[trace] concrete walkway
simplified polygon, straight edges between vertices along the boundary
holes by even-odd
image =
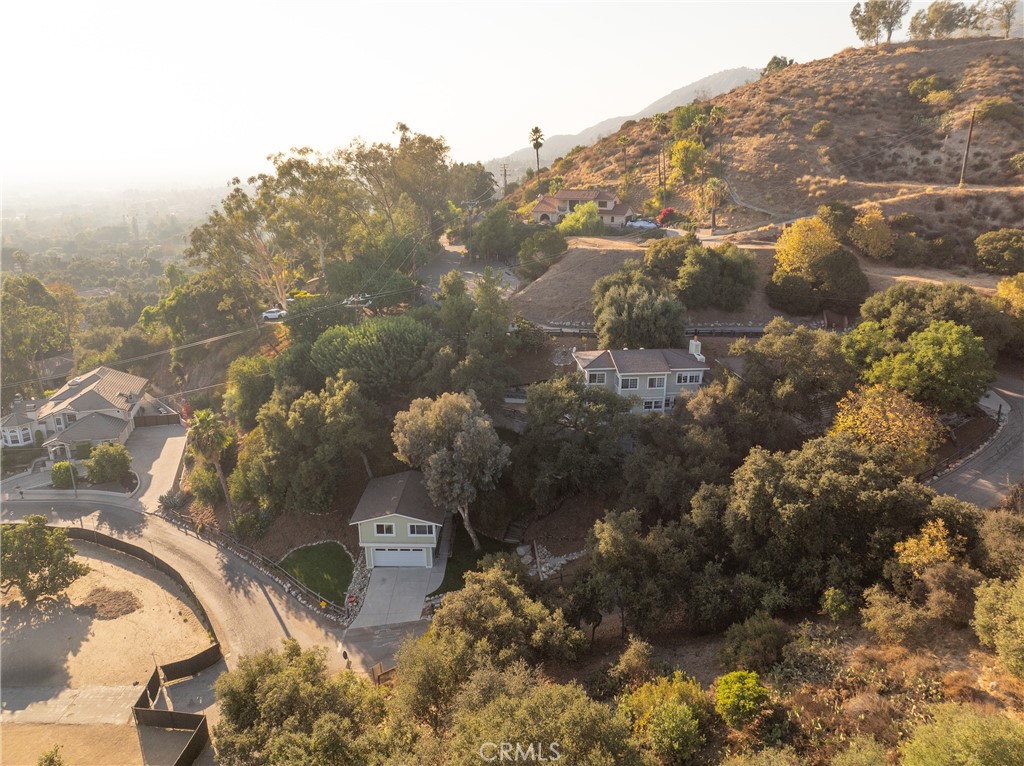
[[[124,686],[108,687],[94,686],[72,689],[64,689],[8,686],[4,688],[0,721],[5,726],[12,724],[125,724],[131,717],[130,708],[138,698],[142,687]]]

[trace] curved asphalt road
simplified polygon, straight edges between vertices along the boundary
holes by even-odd
[[[84,501],[14,500],[4,504],[3,519],[8,520],[30,514],[43,514],[53,524],[91,528],[151,550],[154,554],[175,568],[190,584],[207,611],[222,647],[228,667],[234,667],[239,656],[279,646],[282,638],[296,638],[303,647],[323,646],[328,648],[328,664],[335,670],[343,667],[341,639],[344,631],[342,627],[311,612],[287,595],[279,585],[244,560],[158,517],[116,504]]]
[[[992,389],[1007,402],[1012,409],[1006,416],[1006,422],[999,434],[979,453],[962,464],[952,472],[934,482],[931,486],[939,493],[953,495],[962,500],[987,508],[998,504],[1005,495],[1009,486],[1024,479],[1024,377],[1000,372]]]

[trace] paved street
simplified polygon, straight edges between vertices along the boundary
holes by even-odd
[[[932,484],[933,489],[943,494],[950,494],[984,508],[996,505],[1005,494],[1008,486],[1024,479],[1024,377],[1000,372],[992,388],[1013,409],[1006,415],[1007,422],[1001,431],[982,451],[953,471]]]

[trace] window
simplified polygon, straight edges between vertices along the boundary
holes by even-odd
[[[639,379],[635,377],[621,379],[620,388],[622,390],[634,390],[638,389],[638,381]]]
[[[412,536],[433,536],[433,525],[427,524],[409,524],[409,534]]]
[[[684,384],[696,384],[701,382],[701,373],[685,373],[679,372],[676,377],[676,383],[681,385]]]
[[[394,536],[395,532],[394,524],[390,523],[375,523],[375,534],[379,536]]]
[[[9,437],[11,445],[20,445],[20,441],[17,432],[11,432]]]
[[[29,428],[23,427],[21,430],[21,437],[23,441],[27,444],[31,442],[31,434]]]
[[[77,421],[77,415],[74,413],[68,413],[66,416],[67,423],[69,424],[73,423]]]
[[[643,409],[646,411],[660,411],[664,409],[662,400],[645,400],[643,403]]]
[[[647,381],[647,385],[649,389],[654,388],[665,388],[665,377],[660,376],[658,377],[649,377]]]
[[[606,373],[602,372],[592,372],[588,374],[588,384],[604,384],[606,381]]]
[[[676,398],[672,397],[667,397],[664,402],[665,408],[666,410],[674,408],[676,400]]]
[[[611,216],[610,221],[612,223],[616,222],[615,221],[615,217],[613,216]]]
[[[64,426],[63,421],[61,416],[55,416],[55,427],[58,432],[63,430]]]

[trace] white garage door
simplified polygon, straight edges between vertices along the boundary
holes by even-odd
[[[425,550],[421,548],[375,548],[373,552],[374,566],[413,566],[424,567],[426,561]]]

